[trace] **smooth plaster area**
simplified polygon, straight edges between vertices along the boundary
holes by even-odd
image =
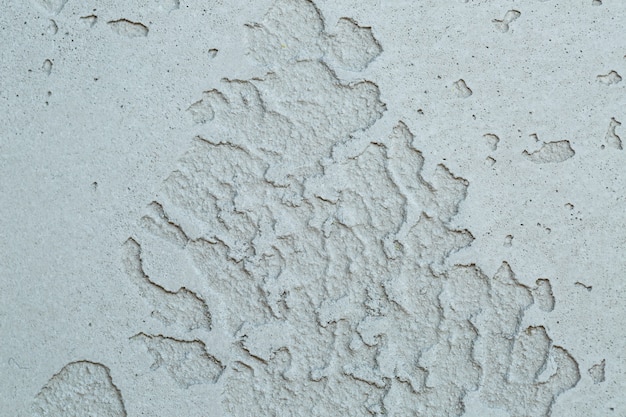
[[[626,2],[611,0],[451,0],[446,2],[389,0],[262,0],[254,1],[144,0],[127,2],[63,0],[1,1],[0,27],[0,416],[158,416],[408,416],[527,417],[626,416],[626,128]]]

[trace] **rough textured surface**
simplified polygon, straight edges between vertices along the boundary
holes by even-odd
[[[206,292],[217,335],[230,338],[231,350],[219,361],[229,364],[223,375],[224,408],[231,415],[390,415],[461,416],[467,391],[479,390],[487,404],[507,410],[514,416],[547,416],[557,395],[574,386],[580,378],[577,364],[563,348],[554,347],[543,328],[521,328],[524,311],[534,302],[529,289],[518,282],[506,263],[492,280],[474,266],[443,267],[447,256],[471,243],[471,233],[448,226],[466,196],[468,183],[440,164],[429,181],[422,176],[424,157],[414,146],[414,134],[400,121],[388,136],[367,142],[351,139],[351,133],[369,128],[385,111],[376,85],[371,82],[341,83],[332,72],[332,62],[360,71],[381,51],[371,33],[350,20],[340,20],[338,34],[327,36],[320,13],[311,2],[300,0],[277,0],[262,22],[251,26],[250,52],[273,72],[251,80],[228,80],[188,108],[197,123],[208,125],[165,182],[159,201],[149,206],[160,211],[160,236],[168,243],[145,249],[168,253],[157,246],[179,245],[207,280]],[[199,378],[213,362],[170,372],[178,384]],[[535,162],[558,162],[561,157],[560,141],[529,156]],[[173,357],[174,346],[148,335],[149,349],[158,357]],[[542,309],[550,310],[549,288],[541,281],[536,292]],[[142,227],[154,230],[158,221],[144,216]],[[538,379],[549,360],[556,365],[543,380]],[[456,87],[470,91],[461,80]],[[338,53],[343,47],[353,55]],[[363,398],[357,405],[349,398]],[[493,150],[498,141],[489,138]]]
[[[33,405],[33,416],[40,417],[54,417],[58,416],[77,417],[84,416],[123,417],[127,416],[121,394],[111,379],[109,369],[103,365],[85,361],[68,363],[56,374],[52,377],[36,396]]]
[[[125,244],[126,257],[125,261],[127,273],[133,278],[141,292],[153,308],[152,316],[168,325],[181,325],[186,326],[188,330],[202,328],[211,329],[211,315],[204,301],[193,292],[183,287],[174,292],[169,291],[151,281],[144,271],[140,245],[135,240],[129,239]]]
[[[453,416],[510,417],[617,416],[625,414],[626,366],[622,353],[624,308],[623,145],[625,39],[617,18],[626,12],[626,4],[589,0],[585,5],[554,1],[383,2],[376,0],[262,0],[252,3],[163,0],[132,3],[33,0],[6,4],[0,19],[8,59],[0,62],[0,101],[6,121],[0,125],[1,208],[0,263],[0,415],[204,416]]]
[[[169,375],[183,388],[188,388],[193,385],[208,383],[215,383],[218,379],[224,368],[222,364],[214,357],[207,353],[204,344],[200,341],[183,341],[158,335],[154,336],[150,336],[143,334],[139,334],[130,339],[142,341],[154,358],[154,362],[150,369],[156,370],[163,366]]]
[[[593,365],[588,371],[589,374],[593,380],[594,384],[598,384],[603,382],[606,380],[605,373],[605,366],[606,362],[607,361],[603,360],[599,363]]]
[[[537,150],[530,152],[526,150],[522,153],[527,159],[534,163],[559,163],[571,158],[575,155],[575,151],[572,148],[569,141],[565,140],[559,140],[561,141],[543,142]],[[538,143],[540,141],[535,134],[531,135]]]

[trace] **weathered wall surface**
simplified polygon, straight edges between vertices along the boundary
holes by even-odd
[[[0,131],[2,211],[0,414],[23,416],[292,416],[528,416],[626,416],[626,363],[624,358],[625,280],[624,154],[620,119],[625,119],[626,4],[609,1],[479,1],[423,2],[264,0],[253,4],[167,0],[144,1],[125,5],[54,0],[4,4],[0,25],[6,40],[0,77],[4,122]]]

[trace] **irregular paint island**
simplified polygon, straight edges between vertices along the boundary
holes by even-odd
[[[37,395],[33,403],[33,415],[38,417],[69,416],[79,416],[126,417],[126,412],[121,394],[113,382],[108,368],[101,364],[85,361],[80,361],[67,364],[59,372],[53,376]]]
[[[172,334],[136,334],[131,340],[155,358],[154,368],[162,367],[182,390],[198,384],[218,384],[224,413],[233,416],[346,416],[383,415],[462,416],[465,396],[475,390],[486,405],[505,410],[512,416],[548,416],[556,396],[576,385],[580,377],[577,363],[563,347],[555,346],[543,327],[522,328],[523,313],[534,305],[549,311],[554,302],[548,280],[533,288],[521,284],[505,262],[493,277],[487,277],[474,265],[446,267],[446,257],[472,243],[472,233],[449,226],[466,194],[469,183],[441,165],[430,179],[422,177],[423,155],[413,146],[413,133],[402,121],[387,136],[364,142],[350,136],[371,126],[386,112],[377,85],[369,81],[341,82],[332,70],[362,71],[383,51],[369,29],[346,17],[329,30],[315,4],[306,0],[277,0],[260,23],[248,25],[250,54],[271,71],[251,80],[226,80],[217,89],[208,91],[188,109],[202,131],[163,185],[157,200],[150,204],[136,231],[124,246],[124,261],[128,274],[154,309],[153,319]]]

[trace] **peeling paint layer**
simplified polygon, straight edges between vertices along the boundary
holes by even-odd
[[[337,78],[335,70],[363,71],[382,51],[372,29],[344,17],[331,32],[315,4],[304,0],[277,0],[261,22],[248,24],[250,55],[270,71],[249,80],[225,79],[188,108],[200,131],[191,147],[179,161],[126,246],[130,276],[143,286],[164,288],[164,284],[147,277],[145,269],[167,270],[158,266],[158,256],[170,257],[190,283],[184,287],[205,304],[211,318],[210,332],[179,340],[166,335],[140,335],[160,367],[163,363],[174,381],[185,387],[204,380],[223,386],[222,404],[227,415],[391,415],[462,416],[467,394],[475,390],[486,405],[505,410],[514,416],[547,416],[556,397],[580,380],[578,364],[565,349],[554,344],[543,326],[523,327],[524,313],[536,304],[542,311],[551,311],[555,304],[549,281],[539,280],[535,289],[519,283],[506,261],[492,278],[473,265],[447,265],[449,255],[470,245],[474,238],[469,231],[450,226],[471,185],[442,164],[427,176],[423,173],[424,160],[409,126],[400,120],[386,136],[359,140],[386,112],[377,84],[368,80],[349,82]],[[526,156],[533,162],[559,162],[573,156],[568,141],[546,143],[540,150]],[[190,312],[170,291],[143,291],[153,304]],[[187,314],[176,317],[189,332],[198,327]],[[455,84],[461,98],[473,94],[462,79]],[[496,151],[499,138],[492,134],[486,136],[491,149]],[[206,354],[210,361],[185,362]],[[520,14],[505,15],[508,25]],[[197,353],[182,353],[183,347],[196,349]]]

